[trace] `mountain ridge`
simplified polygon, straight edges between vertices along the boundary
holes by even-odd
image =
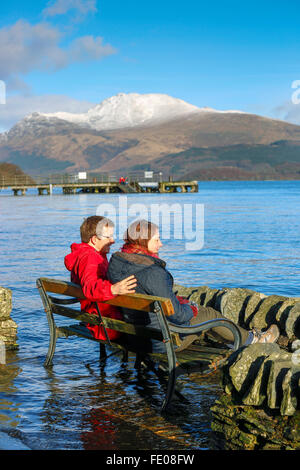
[[[105,130],[127,128],[143,125],[147,125],[168,120],[192,113],[215,112],[221,113],[230,112],[242,112],[240,111],[221,111],[206,107],[201,108],[174,97],[164,94],[145,94],[129,93],[130,94],[120,93],[115,96],[108,98],[91,108],[85,113],[69,113],[65,112],[47,113],[38,113],[41,117],[48,118],[57,118],[96,130],[100,131]]]
[[[298,171],[297,142],[300,142],[300,126],[282,121],[233,110],[225,111],[213,110],[209,108],[199,108],[167,95],[153,94],[144,95],[130,94],[123,94],[106,100],[103,112],[93,128],[81,121],[76,123],[62,119],[55,113],[48,115],[37,113],[27,116],[0,137],[0,161],[5,161],[19,165],[25,171],[33,174],[55,172],[75,172],[81,170],[113,173],[117,174],[135,170],[141,167],[169,173],[175,177],[182,177],[197,168],[204,174],[205,167],[211,173],[214,168],[222,168],[231,166],[240,170],[260,173],[262,168],[273,168],[278,154],[282,152],[281,165],[286,153],[286,163],[292,163],[291,175]],[[123,103],[120,122],[123,127],[99,129],[99,126],[111,105],[116,106],[111,121],[117,126],[118,100]],[[149,114],[141,112],[140,105],[143,101],[148,103],[155,95],[155,101]],[[125,121],[127,101],[139,104],[135,111],[130,110],[131,120]],[[259,152],[260,167],[254,161],[253,152]],[[252,157],[246,166],[243,152]],[[273,143],[284,140],[285,145],[281,144],[275,148]],[[171,113],[166,111],[166,103],[171,103]],[[178,163],[181,157],[182,161],[180,165],[172,165],[172,159]],[[195,156],[191,149],[198,149]],[[272,154],[276,155],[272,164]],[[203,159],[205,151],[207,159]]]

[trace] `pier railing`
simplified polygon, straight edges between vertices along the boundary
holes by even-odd
[[[119,183],[119,176],[114,175],[107,173],[87,173],[85,177],[79,177],[80,173],[77,174],[56,174],[31,176],[27,175],[0,176],[0,188],[32,186],[34,187],[52,184],[53,186],[58,185],[78,183],[88,184],[99,183]],[[162,173],[153,173],[152,178],[146,178],[142,172],[136,172],[126,175],[126,183],[134,183],[139,181],[158,182],[162,182]],[[169,177],[168,178],[170,182],[173,179]]]
[[[160,192],[166,193],[175,192],[198,192],[198,181],[172,181],[171,177],[168,181],[162,181],[161,174],[155,175],[151,178],[140,177],[136,174],[126,176],[126,183],[120,182],[118,176],[106,174],[86,174],[83,179],[80,174],[76,175],[68,174],[62,174],[43,176],[15,175],[11,177],[5,177],[0,175],[0,190],[2,190],[10,188],[17,197],[18,194],[25,195],[28,189],[36,188],[39,195],[46,194],[52,194],[53,188],[60,188],[64,194],[76,194],[77,192],[96,193],[127,193]]]
[[[116,176],[111,175],[107,174],[95,175],[89,175],[85,178],[79,178],[78,175],[64,174],[54,174],[56,175],[40,176],[18,175],[8,176],[0,176],[0,187],[4,188],[14,186],[12,187],[48,185],[50,184],[57,185],[77,183],[102,183],[117,182],[118,180]]]

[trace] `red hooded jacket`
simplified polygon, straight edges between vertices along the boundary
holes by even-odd
[[[112,299],[114,296],[111,291],[112,284],[106,279],[106,275],[108,267],[108,261],[106,255],[102,254],[86,243],[73,243],[71,246],[71,253],[66,256],[64,260],[66,268],[71,272],[71,282],[75,283],[81,286],[84,295],[87,300],[80,300],[81,310],[89,313],[98,315],[95,302],[99,303],[98,304],[101,315],[117,319],[122,319],[122,313],[115,307],[101,302]],[[103,328],[97,325],[87,324],[87,327],[96,339],[106,339]],[[107,328],[108,337],[113,340],[119,337],[120,333]]]

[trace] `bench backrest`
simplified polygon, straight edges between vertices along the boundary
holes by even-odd
[[[107,317],[101,317],[101,311],[99,317],[95,315],[72,308],[68,306],[86,298],[85,297],[80,286],[71,282],[46,278],[38,278],[37,284],[47,315],[53,316],[53,313],[97,325],[101,324],[108,328],[131,334],[146,336],[158,340],[163,341],[170,339],[171,337],[166,321],[160,317],[168,317],[174,313],[173,306],[170,299],[161,297],[138,294],[120,295],[103,303],[144,312],[155,312],[159,316],[161,330],[141,326],[131,325],[119,320],[111,319]],[[176,344],[179,344],[177,334],[171,334]],[[64,297],[58,298],[48,294],[57,294]]]

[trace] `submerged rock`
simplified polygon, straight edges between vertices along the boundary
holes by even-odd
[[[237,404],[231,396],[223,394],[215,403],[211,409],[212,417],[211,427],[213,432],[212,438],[212,445],[214,449],[253,450],[285,450],[300,449],[300,411],[298,411],[292,416],[278,416],[266,409],[258,409],[252,406],[243,405]]]

